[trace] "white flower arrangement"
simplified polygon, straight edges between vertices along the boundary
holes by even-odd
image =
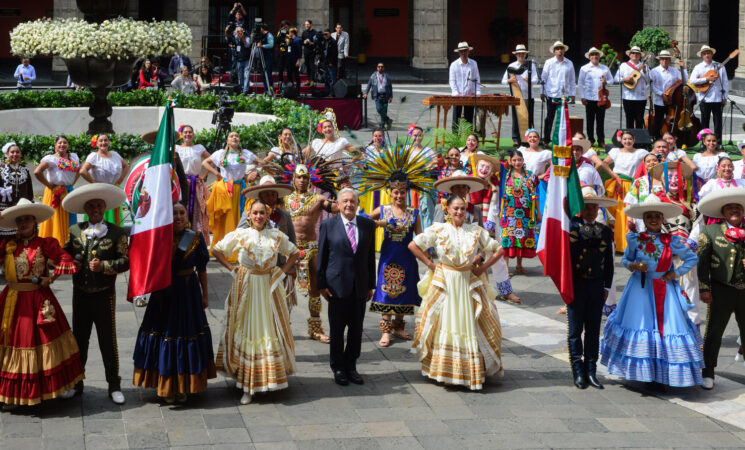
[[[107,20],[99,24],[87,22],[80,18],[57,19],[40,19],[35,21],[21,23],[10,32],[11,52],[17,56],[30,58],[40,54],[58,55],[65,59],[90,57],[119,60],[162,55],[187,54],[191,51],[192,33],[187,24],[171,21],[139,21],[122,17],[111,20]]]

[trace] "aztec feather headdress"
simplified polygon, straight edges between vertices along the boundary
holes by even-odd
[[[411,145],[397,146],[393,148],[387,147],[380,150],[376,149],[367,149],[366,154],[366,164],[361,174],[360,195],[387,187],[400,189],[404,188],[418,191],[423,194],[434,196],[434,178],[433,173],[429,166],[431,162],[425,152],[413,153],[414,149]]]

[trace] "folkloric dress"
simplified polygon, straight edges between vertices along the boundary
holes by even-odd
[[[417,285],[419,277],[417,260],[409,250],[408,245],[413,239],[414,227],[420,212],[415,208],[407,207],[404,218],[395,218],[391,206],[380,206],[381,219],[390,224],[385,230],[385,238],[382,244],[378,269],[377,286],[370,307],[370,311],[382,314],[405,315],[414,315],[414,306],[420,306],[421,298],[417,290]]]
[[[298,251],[283,232],[268,227],[261,231],[252,228],[235,230],[216,243],[214,248],[226,255],[238,252],[239,269],[233,281],[226,305],[227,310],[225,328],[221,334],[216,363],[217,369],[235,380],[237,386],[250,395],[255,393],[287,388],[287,376],[294,373],[295,350],[283,280],[284,274],[276,264],[278,254],[288,257]]]
[[[415,335],[412,346],[416,349],[421,362],[423,375],[444,383],[465,386],[472,390],[481,389],[487,375],[493,375],[502,373],[501,350],[501,328],[495,299],[496,293],[489,286],[485,276],[477,277],[471,273],[472,260],[477,251],[496,252],[499,248],[498,242],[490,237],[485,229],[475,224],[465,224],[458,228],[448,223],[435,223],[413,239],[422,252],[434,246],[439,262],[435,272],[429,271],[419,285],[420,292],[423,296],[422,304],[417,313]]]
[[[72,185],[76,178],[81,163],[76,153],[68,153],[69,158],[62,158],[56,153],[42,158],[41,163],[49,163],[46,172],[46,177],[49,182],[54,185],[54,189],[45,188],[43,196],[43,204],[50,206],[56,211],[50,219],[39,224],[39,237],[55,237],[60,245],[64,245],[69,237],[69,226],[77,223],[77,218],[75,214],[70,215],[61,205],[63,198],[73,189]]]
[[[533,258],[536,253],[535,215],[536,187],[536,178],[529,172],[518,178],[513,176],[513,171],[508,171],[504,183],[504,191],[502,195],[502,202],[500,223],[501,229],[501,245],[505,250],[505,255],[510,258],[518,257]]]
[[[615,179],[611,178],[605,181],[606,197],[618,200],[617,206],[608,208],[608,211],[615,217],[614,236],[616,251],[623,251],[626,246],[626,242],[625,237],[628,231],[627,226],[627,218],[623,211],[624,209],[623,201],[627,193],[631,188],[634,179],[633,177],[640,164],[649,152],[644,149],[637,149],[632,153],[621,151],[621,148],[613,148],[607,153],[613,160],[613,170],[622,180],[621,186],[617,186]]]
[[[55,274],[75,274],[75,267],[71,256],[63,250],[54,238],[35,237],[27,241],[11,239],[0,240],[1,256],[5,263],[5,277],[8,282],[0,296],[0,402],[12,405],[33,405],[59,396],[85,377],[78,346],[62,309],[51,289],[31,282],[33,278],[48,276],[47,261],[53,261],[56,265]]]
[[[21,198],[25,198],[31,201],[33,200],[33,192],[31,176],[27,168],[20,164],[10,165],[12,164],[5,164],[0,169],[0,212],[12,206],[16,205]],[[0,237],[16,236],[16,229],[10,229],[0,228]]]
[[[133,385],[158,388],[157,396],[168,397],[178,394],[192,394],[206,390],[208,379],[216,377],[211,333],[202,304],[202,292],[198,275],[205,272],[210,255],[200,232],[188,230],[174,235],[172,269],[172,284],[168,288],[152,293],[138,334],[133,357],[135,367]]]
[[[198,144],[191,146],[176,146],[176,150],[181,160],[188,183],[189,190],[187,207],[189,219],[191,224],[191,229],[200,232],[204,238],[206,244],[209,245],[210,239],[209,216],[207,210],[207,203],[209,199],[209,192],[205,185],[203,180],[199,176],[203,169],[202,162],[202,155],[206,150],[204,146]]]
[[[85,162],[90,163],[92,167],[90,171],[90,175],[96,182],[109,184],[113,185],[117,181],[121,174],[123,167],[123,159],[116,151],[108,151],[109,158],[103,157],[96,152],[92,152],[86,157]],[[104,219],[106,221],[121,227],[121,207],[116,208],[105,211]],[[84,220],[88,220],[87,215]]]
[[[696,266],[698,259],[695,253],[684,244],[680,237],[669,234],[651,233],[629,233],[627,237],[628,244],[621,261],[627,269],[632,262],[644,262],[648,268],[644,276],[638,270],[632,273],[616,309],[607,319],[601,343],[602,364],[607,366],[610,373],[631,380],[659,383],[678,387],[702,384],[701,370],[703,366],[702,337],[686,313],[694,305],[681,288],[677,280],[665,282],[660,277],[672,269],[678,277]],[[684,263],[678,267],[673,267],[673,255],[678,256]]]

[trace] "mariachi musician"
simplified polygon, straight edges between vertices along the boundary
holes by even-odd
[[[714,128],[714,132],[720,144],[722,141],[722,124],[723,106],[726,104],[728,95],[728,79],[724,65],[713,61],[713,56],[717,50],[707,45],[703,45],[697,54],[703,61],[696,65],[692,71],[690,77],[690,83],[695,86],[700,87],[706,85],[710,88],[706,90],[698,90],[697,95],[700,106],[701,114],[701,122],[702,128],[709,128],[710,118],[713,115]]]
[[[642,54],[641,50],[638,46],[634,46],[629,50],[626,53],[630,60],[621,64],[617,72],[615,81],[619,83],[623,83],[622,94],[623,109],[626,117],[626,129],[639,128],[645,128],[644,115],[646,104],[648,87],[650,78],[647,65],[641,61]],[[627,87],[631,84],[634,84],[632,88]]]
[[[600,59],[603,55],[603,52],[593,46],[585,55],[590,62],[580,68],[578,84],[582,104],[585,106],[587,121],[587,136],[592,144],[595,142],[595,127],[597,131],[598,143],[600,147],[605,147],[605,142],[604,125],[605,111],[609,105],[608,92],[605,88],[605,84],[613,84],[613,77],[608,67],[599,63]]]
[[[519,87],[527,109],[529,118],[529,128],[533,128],[533,114],[535,90],[529,88],[529,84],[539,84],[540,82],[536,66],[534,61],[530,60],[530,66],[526,65],[526,59],[529,52],[524,44],[518,44],[512,53],[516,56],[516,61],[509,64],[507,69],[504,74],[501,82],[504,86],[510,83]],[[515,116],[512,122],[512,137],[514,146],[519,146],[523,139],[522,135],[519,128],[519,122]],[[515,71],[523,71],[512,76],[511,69]],[[525,69],[529,66],[529,70]]]
[[[667,50],[662,50],[657,57],[659,61],[659,65],[650,71],[650,81],[651,83],[655,118],[652,133],[654,139],[661,139],[661,130],[667,110],[672,100],[673,85],[682,81],[680,69],[671,67],[672,54]],[[687,73],[685,75],[687,79]]]

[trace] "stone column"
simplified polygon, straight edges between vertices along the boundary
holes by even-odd
[[[644,27],[659,27],[667,31],[673,39],[679,41],[679,48],[684,59],[690,63],[697,60],[696,54],[703,44],[708,44],[709,34],[709,9],[708,2],[702,1],[691,1],[649,0],[644,2]]]
[[[305,20],[312,20],[314,29],[318,30],[326,28],[331,28],[329,25],[329,0],[297,0],[297,19],[299,32],[302,32]]]
[[[177,19],[178,22],[186,23],[190,28],[192,32],[192,49],[188,56],[194,61],[198,61],[202,50],[202,36],[207,34],[208,28],[208,20],[209,0],[178,0]]]
[[[741,0],[740,2],[739,17],[739,28],[738,37],[740,53],[738,61],[738,66],[735,71],[735,78],[745,79],[745,11],[742,9],[745,8],[745,1]]]
[[[412,9],[413,19],[413,54],[412,64],[415,69],[447,69],[448,65],[447,52],[447,46],[448,0],[414,0]]]
[[[563,20],[564,13],[563,2],[552,0],[528,0],[528,48],[531,52],[531,56],[539,63],[541,63],[552,56],[550,49],[551,45],[557,40],[563,40],[564,31]]]
[[[54,0],[53,12],[54,18],[71,18],[75,17],[82,18],[83,16],[82,12],[77,9],[76,0]],[[61,58],[56,55],[53,59],[52,68],[53,72],[66,72],[67,68]]]

